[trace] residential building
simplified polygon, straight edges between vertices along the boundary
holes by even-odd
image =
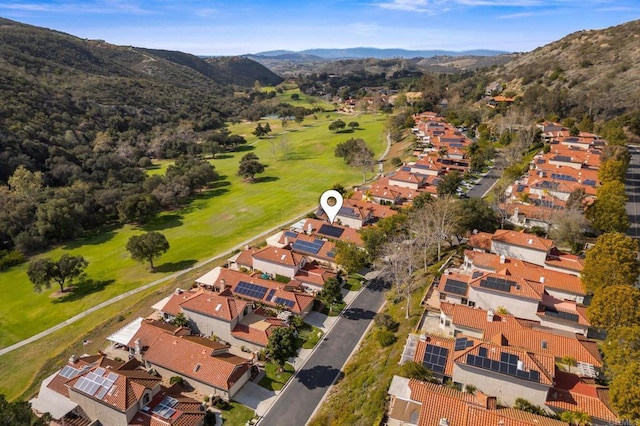
[[[159,336],[148,349],[143,358],[147,368],[152,368],[167,379],[174,376],[181,376],[191,386],[205,395],[218,396],[229,401],[242,387],[250,378],[250,365],[248,360],[228,353],[229,346],[208,339],[195,336],[176,336],[166,333]]]

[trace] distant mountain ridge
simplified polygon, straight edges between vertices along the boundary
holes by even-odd
[[[509,53],[511,52],[485,49],[481,49],[462,51],[434,50],[413,50],[390,48],[355,47],[355,48],[334,49],[328,48],[309,49],[300,51],[278,50],[268,51],[245,55],[245,56],[268,57],[277,57],[281,59],[293,60],[299,58],[306,61],[313,59],[325,59],[329,60],[344,59],[353,59],[376,58],[380,59],[401,58],[412,58],[421,57],[428,58],[436,56],[495,56]]]

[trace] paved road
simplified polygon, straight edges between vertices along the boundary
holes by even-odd
[[[274,404],[260,421],[258,426],[300,426],[306,424],[330,387],[340,375],[342,368],[348,359],[376,313],[385,301],[384,288],[379,284],[372,282],[356,298],[307,361],[304,366],[288,384]]]
[[[467,195],[472,198],[476,197],[481,198],[485,196],[488,192],[497,182],[500,177],[502,172],[493,167],[482,179],[467,192]]]
[[[626,193],[628,197],[628,201],[626,206],[626,210],[631,223],[626,235],[628,235],[636,238],[640,238],[640,146],[628,146],[631,155],[631,159],[625,179]]]

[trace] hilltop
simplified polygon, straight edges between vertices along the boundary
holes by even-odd
[[[525,95],[525,100],[535,108],[540,99],[549,99],[558,113],[563,116],[588,114],[593,118],[608,118],[640,108],[640,19],[602,30],[590,30],[577,32],[525,54],[519,55],[509,62],[486,74],[486,78],[503,83],[507,90]]]

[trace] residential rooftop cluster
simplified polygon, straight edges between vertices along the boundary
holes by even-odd
[[[565,424],[552,419],[502,407],[514,407],[520,397],[551,415],[569,411],[587,413],[594,425],[618,424],[618,415],[611,405],[608,388],[598,383],[603,364],[597,343],[589,338],[591,331],[583,303],[586,296],[586,291],[579,276],[582,266],[581,258],[557,250],[552,240],[517,231],[499,230],[493,234],[479,233],[471,236],[461,267],[447,269],[434,284],[433,290],[426,302],[426,310],[418,333],[409,335],[400,362],[412,361],[422,364],[431,370],[439,384],[425,383],[395,376],[389,391],[391,401],[389,411],[390,425],[547,425]]]
[[[503,206],[509,215],[508,221],[515,225],[529,228],[535,226],[548,230],[554,213],[565,208],[571,193],[579,189],[585,190],[584,208],[595,200],[596,188],[599,184],[598,173],[602,151],[606,143],[594,133],[582,132],[572,135],[569,129],[558,123],[545,121],[537,125],[550,151],[535,156],[531,162],[527,174],[515,182],[507,191],[508,199]]]

